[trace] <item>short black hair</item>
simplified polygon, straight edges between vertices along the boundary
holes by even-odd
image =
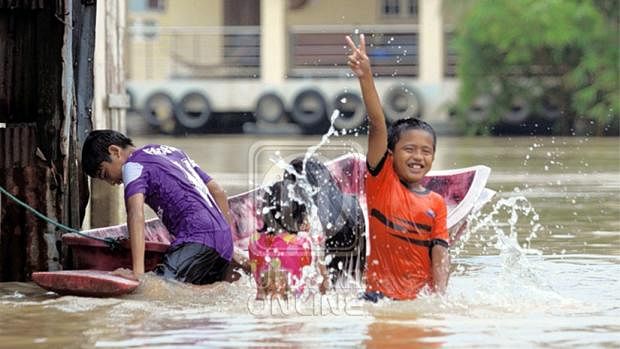
[[[336,185],[336,184],[328,168],[323,163],[313,156],[308,158],[302,157],[298,157],[292,160],[289,164],[294,171],[289,168],[284,171],[284,178],[288,178],[296,182],[301,179],[305,179],[312,187],[322,187],[326,185]],[[304,171],[305,173],[305,177],[302,176]]]
[[[271,234],[276,234],[284,232],[295,234],[299,232],[308,212],[305,201],[307,200],[303,195],[300,187],[296,186],[294,182],[289,179],[284,179],[275,183],[268,188],[263,197],[263,219],[264,227],[259,231]]]
[[[111,162],[110,154],[108,150],[109,146],[114,145],[118,146],[124,149],[128,146],[134,146],[132,140],[120,132],[113,130],[93,130],[87,137],[82,147],[82,169],[89,177],[96,177],[100,164],[105,161]]]
[[[388,149],[393,151],[395,146],[398,142],[403,132],[416,129],[422,130],[428,132],[432,136],[433,140],[433,151],[437,150],[436,149],[436,134],[434,130],[430,124],[418,118],[411,117],[398,120],[389,127],[388,134]]]

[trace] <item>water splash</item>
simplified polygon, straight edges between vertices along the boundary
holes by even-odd
[[[543,226],[539,223],[540,217],[527,198],[521,195],[510,197],[502,198],[493,205],[490,213],[477,212],[469,217],[468,222],[469,231],[465,235],[458,247],[454,249],[454,257],[458,256],[464,249],[464,245],[473,236],[477,237],[476,247],[482,247],[482,255],[497,251],[502,261],[502,273],[499,277],[511,279],[517,277],[520,281],[540,285],[545,284],[544,279],[534,272],[533,268],[527,256],[531,255],[542,256],[542,251],[531,247],[532,240],[536,238],[543,230]],[[525,237],[522,245],[519,241],[519,233]],[[522,224],[523,220],[529,220]]]
[[[334,125],[335,120],[337,119],[341,112],[337,108],[332,113],[330,119],[330,126],[327,132],[323,134],[319,143],[313,146],[309,147],[305,154],[304,158],[303,165],[302,175],[305,175],[305,170],[308,159],[315,155],[315,154],[321,147],[329,142],[331,136],[337,133],[337,131]]]
[[[498,251],[502,254],[518,256],[529,254],[543,254],[538,250],[531,248],[531,243],[543,230],[543,226],[539,223],[540,217],[526,197],[519,195],[500,199],[491,207],[491,212],[484,210],[473,213],[468,217],[467,230],[452,251],[453,257],[458,257],[462,252],[466,252],[465,247],[472,237],[476,237],[473,247],[480,248],[483,255],[489,253],[489,249]],[[518,240],[520,231],[525,236],[523,245],[520,245]],[[525,224],[520,222],[529,219]]]
[[[293,293],[299,295],[300,299],[310,300],[320,293],[320,287],[324,280],[324,276],[319,272],[319,268],[325,268],[329,264],[330,260],[324,256],[324,251],[325,229],[322,225],[319,215],[319,210],[313,198],[321,188],[311,185],[307,178],[306,170],[308,161],[312,158],[317,158],[318,151],[325,145],[330,143],[330,137],[339,137],[339,132],[334,125],[335,120],[341,115],[341,111],[335,108],[330,117],[330,126],[327,132],[322,135],[321,139],[318,143],[307,148],[303,158],[301,171],[298,175],[298,181],[294,184],[287,185],[287,188],[290,199],[300,204],[305,205],[308,209],[308,221],[310,225],[307,235],[311,243],[312,259],[310,266],[303,268],[300,282],[288,282],[292,287]],[[276,152],[270,159],[273,164],[283,172],[298,173],[292,165],[285,161],[280,153]],[[340,284],[340,289],[349,289],[354,286],[359,289],[359,283],[348,281],[345,283],[343,280]],[[270,209],[272,207],[264,207],[263,211]]]
[[[525,312],[555,309],[560,306],[575,307],[576,301],[562,296],[554,290],[544,276],[542,252],[532,247],[532,241],[544,231],[539,215],[529,201],[516,189],[513,196],[499,199],[488,209],[471,214],[467,222],[468,228],[459,242],[451,250],[452,257],[456,260],[455,266],[446,297],[421,294],[419,306],[440,304],[443,309],[470,314],[478,311],[482,317],[491,314],[501,314],[505,312]],[[459,255],[469,252],[475,256],[459,260]],[[466,251],[466,245],[473,245],[474,251]]]

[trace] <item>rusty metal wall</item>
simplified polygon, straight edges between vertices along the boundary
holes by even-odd
[[[0,169],[4,170],[19,167],[27,167],[33,164],[36,140],[36,126],[33,124],[17,124],[9,127],[0,129]]]
[[[62,14],[64,7],[64,0],[0,0],[0,9],[5,9],[14,10],[18,9],[31,10],[36,10],[47,9],[51,8],[56,10],[58,14]]]
[[[86,107],[92,98],[92,49],[94,45],[94,9],[97,2],[86,0],[0,0],[0,94],[0,123],[6,124],[6,128],[0,128],[0,185],[35,209],[54,220],[73,227],[80,226],[88,191],[78,164],[80,148],[76,131],[81,123],[86,123],[78,128],[86,132],[90,127],[90,114],[84,113],[85,107],[76,112],[76,104]],[[41,270],[54,270],[60,268],[60,234],[54,226],[38,218],[3,196],[0,211],[0,281],[23,281],[29,279],[31,272]],[[72,31],[79,28],[77,37]],[[90,67],[82,62],[90,62]]]
[[[36,217],[7,197],[3,197],[3,204],[0,210],[1,221],[0,226],[0,281],[10,280],[25,281],[32,271],[44,269],[56,269],[60,266],[59,256],[55,245],[57,240],[55,229]],[[16,124],[0,129],[0,143],[2,147],[0,151],[0,183],[7,191],[38,211],[55,217],[58,210],[52,197],[55,191],[55,185],[52,171],[42,159],[37,156],[36,126],[32,124]]]
[[[41,10],[9,10],[0,8],[0,63],[0,122],[8,123],[36,123],[37,128],[36,133],[38,146],[47,159],[54,160],[59,159],[59,137],[58,130],[64,117],[62,106],[61,80],[63,69],[63,63],[59,56],[63,46],[64,24],[61,18],[57,18],[54,7]],[[56,162],[57,167],[62,164]]]

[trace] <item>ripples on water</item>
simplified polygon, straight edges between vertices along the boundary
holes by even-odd
[[[579,346],[614,347],[619,343],[618,267],[620,259],[614,256],[584,255],[545,256],[517,240],[522,220],[531,227],[537,227],[538,216],[524,197],[499,199],[482,214],[471,219],[468,238],[486,246],[475,251],[476,256],[467,256],[467,242],[455,250],[454,268],[447,293],[444,297],[423,293],[417,301],[397,302],[386,300],[373,304],[359,301],[356,296],[358,290],[342,290],[320,297],[300,300],[265,302],[254,300],[255,289],[248,276],[233,284],[223,283],[200,287],[165,281],[148,274],[137,292],[120,299],[101,299],[57,296],[43,291],[33,285],[20,283],[4,284],[0,291],[1,347],[112,347],[116,348],[137,347],[262,347],[281,346],[304,347],[344,347],[401,345],[427,347],[441,346],[460,347],[480,346],[484,347]],[[481,238],[485,231],[494,233]],[[531,234],[537,233],[538,228],[529,230]]]

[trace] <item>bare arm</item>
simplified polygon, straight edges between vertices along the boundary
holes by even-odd
[[[363,97],[369,120],[368,150],[367,159],[368,164],[372,167],[377,166],[387,150],[387,128],[385,122],[385,118],[378,93],[375,86],[371,68],[370,61],[366,53],[365,36],[361,33],[359,46],[358,48],[349,36],[345,37],[352,52],[348,57],[348,64],[355,75],[358,77]]]
[[[144,274],[145,239],[144,196],[142,193],[137,193],[128,198],[126,203],[127,207],[127,219],[131,250],[132,252],[132,267],[134,275],[138,277]]]
[[[206,184],[210,192],[224,216],[227,222],[231,228],[234,227],[234,220],[230,211],[227,195],[225,191],[216,181],[212,179]],[[233,263],[233,267],[243,269],[247,273],[251,272],[250,271],[249,259],[247,258],[245,253],[235,246],[234,248],[232,261]]]
[[[227,195],[223,188],[214,180],[211,180],[206,184],[208,188],[216,203],[220,209],[229,225],[232,227],[234,223],[234,221],[230,212],[230,208],[229,208]]]
[[[433,286],[434,291],[441,294],[445,293],[447,287],[449,275],[450,261],[449,253],[447,248],[443,246],[439,245],[435,245],[432,249],[431,253],[432,255],[432,273],[434,285]]]
[[[316,255],[317,268],[319,273],[322,277],[322,281],[319,286],[319,290],[321,294],[325,294],[330,287],[330,280],[329,275],[326,264],[325,255],[325,239],[319,239],[318,249]]]

